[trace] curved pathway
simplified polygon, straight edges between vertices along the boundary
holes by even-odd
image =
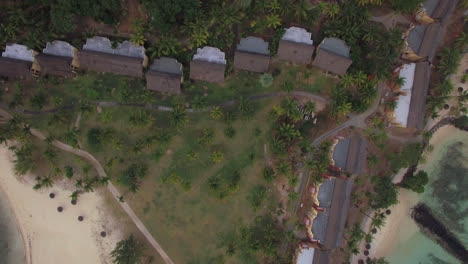
[[[258,100],[268,98],[279,97],[288,95],[311,99],[325,105],[328,103],[328,99],[324,97],[304,91],[293,91],[289,93],[285,92],[273,92],[255,95],[247,97],[245,98],[252,100]],[[113,101],[93,101],[92,104],[103,107],[120,106],[137,107],[166,112],[170,112],[173,111],[173,108],[168,106],[152,104],[124,103]],[[76,105],[68,105],[62,107],[38,111],[37,110],[19,109],[10,110],[16,113],[32,115],[37,115],[55,113],[62,110],[73,110],[79,106]],[[239,100],[230,100],[218,104],[214,104],[214,106],[219,106],[224,107],[231,106],[237,103]],[[189,112],[206,112],[210,111],[211,107],[207,107],[202,109],[198,109],[190,108],[185,111]],[[0,103],[0,107],[6,109],[10,109],[6,104]]]
[[[107,187],[112,194],[115,200],[119,203],[122,208],[128,215],[137,227],[145,237],[148,241],[158,252],[164,260],[166,264],[174,264],[174,263],[167,254],[162,248],[160,244],[156,241],[129,205],[125,201],[121,202],[119,199],[122,195],[115,187],[111,182],[108,182]],[[85,151],[78,149],[74,148],[69,145],[57,140],[53,140],[51,144],[60,149],[64,151],[72,153],[85,159],[91,163],[97,172],[100,177],[108,177],[104,169],[97,159],[89,153]],[[46,136],[40,131],[34,128],[30,128],[30,133],[34,136],[43,141],[46,140]],[[0,108],[0,115],[10,119],[14,117],[10,113]]]

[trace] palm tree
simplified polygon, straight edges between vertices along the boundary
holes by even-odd
[[[355,84],[355,80],[353,75],[348,73],[341,77],[340,84],[345,88],[349,88],[353,86]]]
[[[75,187],[80,188],[83,186],[83,180],[81,179],[77,179],[75,183]]]
[[[217,106],[213,108],[210,113],[210,117],[214,120],[219,120],[223,117],[223,113],[220,107],[218,106]]]
[[[251,5],[252,1],[253,0],[235,0],[234,2],[235,6],[236,6],[241,9],[246,9]]]
[[[130,237],[117,243],[115,249],[111,252],[111,256],[114,264],[139,264],[143,256],[143,246],[131,235]],[[104,235],[105,237],[105,232]]]
[[[454,87],[450,80],[448,79],[447,79],[443,81],[437,86],[437,91],[439,91],[441,95],[445,96],[449,95],[452,91]]]
[[[213,151],[211,155],[211,161],[214,163],[218,163],[222,162],[224,158],[223,153],[222,153],[219,151]]]
[[[48,176],[41,179],[41,185],[47,187],[52,187],[53,183],[51,178],[52,177]]]
[[[182,127],[186,125],[188,121],[188,119],[186,111],[184,106],[180,104],[178,104],[173,107],[173,110],[171,114],[171,122],[173,126],[178,127]]]
[[[239,102],[239,104],[238,108],[242,115],[245,116],[250,116],[252,113],[253,115],[253,108],[250,100],[243,97],[240,97]]]
[[[340,12],[340,7],[339,5],[335,3],[325,2],[319,2],[319,8],[324,15],[328,17],[333,18],[339,14]]]
[[[72,201],[76,201],[78,198],[81,192],[82,191],[76,190],[70,195],[70,197]]]
[[[309,101],[305,103],[304,108],[303,108],[307,115],[308,113],[309,115],[313,113],[314,111],[315,113],[316,106],[314,102],[310,101]]]
[[[268,28],[272,28],[274,29],[280,26],[281,24],[281,20],[279,16],[280,15],[275,14],[271,14],[266,16],[266,24]]]
[[[286,123],[282,123],[279,128],[279,133],[280,137],[284,138],[289,142],[293,141],[291,140],[299,139],[301,136],[299,131],[291,124]]]

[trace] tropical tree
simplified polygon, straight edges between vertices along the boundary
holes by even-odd
[[[223,161],[224,157],[223,153],[219,151],[213,151],[211,154],[211,161],[214,163],[219,163]]]
[[[149,46],[148,51],[149,56],[154,59],[154,58],[158,58],[164,56],[177,56],[182,48],[179,40],[178,40],[170,33],[166,33],[168,34],[164,34],[157,39],[153,44]]]
[[[429,182],[428,175],[425,171],[422,170],[417,173],[413,175],[411,175],[405,176],[400,184],[401,187],[409,189],[414,191],[418,193],[423,193],[425,185]]]
[[[333,18],[337,16],[340,12],[340,7],[337,3],[323,2],[319,2],[319,9],[320,9],[322,14],[323,14],[327,17]]]
[[[27,144],[26,144],[14,149],[15,157],[14,162],[13,160],[15,173],[18,175],[23,175],[25,174],[33,168],[34,164],[33,158],[32,155],[32,151],[33,149],[31,145]]]
[[[218,106],[217,106],[213,108],[210,113],[210,117],[214,120],[219,120],[223,117],[223,113],[221,108]]]
[[[272,75],[268,73],[265,73],[260,76],[259,81],[263,88],[264,87],[268,87],[272,85],[274,79]]]
[[[172,125],[178,128],[185,126],[188,122],[188,117],[185,108],[182,104],[177,104],[173,107],[173,111],[171,113],[171,121]]]
[[[302,138],[300,133],[294,126],[294,125],[287,123],[282,123],[279,128],[278,131],[279,136],[284,139],[288,142],[290,142],[294,140]]]
[[[274,29],[280,26],[281,24],[281,20],[278,14],[270,14],[266,16],[266,25],[268,28],[272,28]]]
[[[438,65],[437,64],[437,69],[443,74],[447,76],[456,72],[461,59],[461,51],[452,47],[448,47],[443,49],[440,53],[441,58]]]
[[[385,224],[386,216],[385,214],[380,212],[381,211],[377,211],[374,215],[371,220],[371,230],[372,228],[381,229]]]
[[[310,114],[314,113],[316,109],[316,105],[315,102],[309,101],[304,104],[303,108],[306,113],[306,114]]]
[[[393,184],[391,178],[386,176],[374,176],[374,183],[373,192],[370,197],[371,199],[370,203],[372,208],[376,210],[381,209],[387,208],[393,205],[398,203],[397,194],[398,196],[398,190],[395,184]]]
[[[148,169],[147,165],[142,163],[133,163],[122,173],[119,176],[117,180],[119,183],[124,185],[128,187],[131,192],[135,192],[139,189],[141,182],[142,179],[147,175]]]
[[[391,4],[394,10],[395,10],[402,13],[412,13],[416,11],[424,0],[391,0]]]
[[[389,264],[389,262],[384,259],[386,258],[381,257],[383,258],[374,258],[368,259],[366,263],[369,264]]]
[[[143,256],[143,246],[131,235],[130,237],[117,243],[116,247],[114,249],[111,253],[111,256],[114,264],[140,264]]]
[[[239,101],[239,105],[238,108],[242,116],[246,117],[250,117],[254,112],[254,109],[252,104],[250,100],[243,97],[240,97]]]
[[[380,5],[385,1],[381,0],[356,0],[356,1],[359,6],[370,5]]]
[[[132,33],[130,37],[130,41],[135,45],[142,46],[145,44],[146,39],[144,35],[144,26],[143,22],[139,19],[137,19],[133,22],[132,27]]]

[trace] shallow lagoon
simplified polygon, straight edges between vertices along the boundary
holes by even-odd
[[[421,167],[428,172],[430,181],[424,193],[415,197],[415,202],[422,201],[428,205],[440,220],[464,243],[465,247],[468,247],[468,132],[459,131],[442,140],[427,157],[426,163]],[[391,263],[399,264],[404,263],[424,263],[445,264],[460,263],[460,261],[448,254],[443,248],[420,232],[409,216],[405,218],[406,226],[401,226],[398,231],[398,243],[386,258]]]
[[[22,237],[16,222],[15,217],[13,212],[9,206],[7,198],[0,188],[0,264],[19,264],[26,263],[25,256],[25,251]]]

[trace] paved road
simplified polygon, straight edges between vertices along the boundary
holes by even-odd
[[[121,194],[115,187],[111,182],[108,182],[107,187],[112,194],[115,200],[119,203],[122,208],[128,215],[137,227],[145,237],[148,241],[158,252],[164,260],[166,264],[174,264],[174,263],[160,245],[154,238],[150,233],[145,226],[131,208],[126,202],[120,202],[119,197],[121,197]],[[52,141],[52,145],[64,151],[72,153],[85,159],[91,163],[94,167],[98,173],[99,177],[108,177],[104,169],[97,159],[89,153],[85,151],[76,148],[57,140]],[[31,134],[41,140],[45,140],[46,136],[42,132],[36,129],[32,128],[30,130]],[[0,115],[5,118],[10,119],[14,117],[8,112],[0,108]]]

